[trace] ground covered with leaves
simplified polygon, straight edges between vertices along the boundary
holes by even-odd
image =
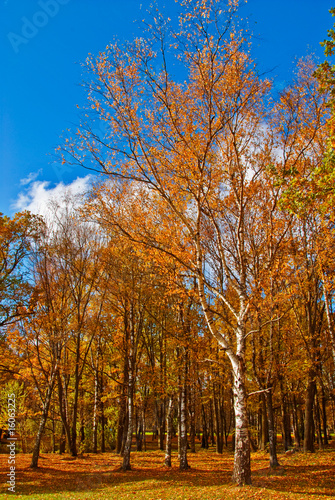
[[[40,460],[40,466],[35,472],[29,468],[30,455],[18,454],[16,458],[16,492],[12,493],[7,491],[8,455],[0,454],[1,485],[0,499],[8,499],[14,496],[25,499],[47,500],[64,498],[77,500],[110,499],[182,500],[255,499],[328,499],[335,498],[335,449],[331,448],[314,454],[304,454],[300,452],[290,455],[279,455],[281,465],[276,471],[270,472],[268,465],[268,453],[258,452],[252,454],[253,485],[242,488],[238,488],[231,483],[231,478],[233,463],[233,453],[226,451],[221,456],[212,451],[200,450],[195,454],[189,454],[190,470],[183,472],[179,471],[178,466],[177,454],[173,453],[173,465],[171,469],[163,467],[164,453],[160,451],[136,452],[132,453],[132,470],[127,472],[120,471],[121,457],[114,453],[96,454],[88,454],[74,459],[68,455],[42,454]]]

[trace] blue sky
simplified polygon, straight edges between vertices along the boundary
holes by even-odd
[[[2,66],[0,82],[0,211],[10,216],[16,211],[27,207],[35,211],[51,194],[59,196],[66,185],[72,184],[74,191],[80,192],[89,184],[88,171],[76,169],[64,169],[59,165],[51,163],[54,150],[61,141],[60,136],[64,130],[75,126],[79,120],[77,106],[84,102],[84,94],[80,84],[82,80],[82,63],[89,53],[96,54],[104,49],[115,36],[121,39],[129,39],[140,33],[140,23],[135,22],[143,18],[152,0],[0,0],[0,55]],[[241,10],[241,14],[249,19],[249,25],[254,34],[253,53],[262,72],[272,70],[269,76],[275,79],[277,88],[281,88],[290,80],[295,60],[312,52],[322,60],[324,54],[319,42],[324,39],[334,20],[328,10],[335,5],[335,0],[249,0]],[[158,0],[158,5],[165,5],[166,16],[173,17],[177,10],[174,0]]]

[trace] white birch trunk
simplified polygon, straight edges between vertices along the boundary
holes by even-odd
[[[233,366],[234,380],[233,390],[234,396],[234,406],[236,423],[235,428],[235,449],[234,462],[233,481],[237,483],[238,485],[251,484],[250,450],[250,446],[248,428],[247,401],[245,386],[245,377],[244,360],[237,360],[232,362]]]

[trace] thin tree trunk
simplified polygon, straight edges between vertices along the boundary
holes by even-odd
[[[127,432],[127,423],[126,425],[127,417],[127,395],[126,393],[129,382],[128,365],[129,362],[128,357],[127,351],[124,357],[123,378],[123,383],[121,388],[118,422],[117,435],[116,454],[123,454],[125,440],[124,437]]]
[[[305,410],[304,435],[304,452],[314,452],[314,423],[313,412],[314,402],[316,390],[316,375],[313,368],[309,370],[308,384],[306,393]]]
[[[41,441],[42,437],[45,427],[48,416],[49,409],[51,401],[52,392],[54,387],[55,379],[56,378],[57,364],[51,375],[48,385],[44,403],[43,404],[43,409],[41,418],[38,432],[36,437],[32,455],[32,459],[31,461],[30,468],[38,468],[38,461]]]
[[[56,453],[56,442],[55,429],[55,425],[54,412],[53,410],[52,423],[52,445],[53,453]]]
[[[180,453],[179,451],[180,457],[180,470],[185,470],[189,468],[187,457],[187,413],[186,390],[186,379],[181,387],[180,402]]]
[[[80,333],[77,333],[76,358],[74,380],[74,398],[72,415],[71,438],[71,444],[70,449],[72,457],[76,457],[78,453],[77,450],[77,428],[78,406],[79,393],[80,375],[80,371],[79,367],[80,359]]]
[[[261,418],[260,427],[261,427],[260,432],[260,439],[259,448],[264,451],[269,440],[268,420],[267,413],[266,398],[264,393],[260,393],[260,420]]]
[[[202,442],[201,447],[207,449],[208,449],[209,445],[208,440],[208,435],[207,422],[205,409],[204,404],[201,405],[202,415],[202,425],[203,429],[202,438]]]
[[[328,444],[327,425],[327,420],[326,403],[326,399],[325,392],[323,384],[322,384],[321,388],[322,394],[321,398],[322,416],[322,421],[324,440],[324,445],[327,446]]]
[[[104,405],[103,401],[100,401],[101,409],[101,452],[104,453],[105,451],[105,418],[104,409]]]
[[[209,433],[212,447],[213,446],[214,446],[216,442],[215,440],[214,429],[213,407],[213,403],[211,399],[209,402]]]
[[[62,429],[60,438],[59,449],[59,454],[63,454],[65,452],[66,438],[64,425],[62,423]]]
[[[167,411],[166,422],[167,433],[166,437],[165,458],[165,462],[164,462],[166,467],[171,467],[171,462],[172,440],[172,424],[173,410],[174,400],[172,395],[169,399]]]
[[[92,445],[92,451],[93,453],[97,453],[98,441],[97,437],[98,433],[98,422],[99,414],[98,416],[99,398],[99,385],[97,369],[95,369],[94,376],[94,399],[93,420]]]
[[[58,370],[57,376],[58,384],[59,406],[60,414],[69,449],[71,444],[71,439],[70,428],[68,420],[68,413],[66,393],[66,389],[63,387],[61,375],[60,374]],[[65,450],[65,442],[64,444],[64,452]],[[65,386],[65,381],[64,384]]]
[[[129,338],[130,342],[128,360],[128,407],[128,424],[127,435],[124,449],[123,454],[123,461],[122,468],[124,471],[131,470],[130,459],[130,455],[132,442],[133,426],[133,406],[134,384],[134,363],[135,349],[134,326],[133,309],[131,312],[131,323],[130,325],[131,329]]]
[[[132,440],[133,428],[132,422],[133,418],[133,397],[132,376],[131,372],[129,377],[128,408],[128,427],[126,440],[124,449],[123,454],[123,461],[122,468],[125,472],[125,470],[131,470],[130,461],[130,456]]]
[[[221,415],[219,402],[220,396],[220,388],[218,389],[218,393],[216,393],[214,384],[213,387],[213,395],[214,403],[215,417],[216,439],[216,453],[221,454],[223,453],[223,438],[221,426]]]
[[[296,399],[295,395],[293,395],[293,422],[294,436],[295,446],[299,448],[300,448],[300,441],[299,422],[297,406]]]
[[[273,411],[272,398],[272,389],[266,392],[267,408],[268,420],[269,440],[270,462],[270,468],[276,468],[279,464],[277,456],[277,444],[275,424]]]
[[[287,397],[282,393],[282,424],[283,428],[284,444],[284,448],[286,452],[290,447],[292,447],[291,426],[291,417],[289,411],[287,400]]]
[[[320,411],[320,407],[317,394],[316,392],[316,404],[314,405],[314,409],[316,426],[318,443],[318,446],[320,450],[323,449],[322,433],[321,424]]]
[[[146,403],[147,405],[146,401],[143,401],[142,416],[143,435],[143,447],[144,451],[147,451],[146,444]]]
[[[190,393],[190,407],[189,411],[190,421],[190,450],[191,454],[196,452],[195,445],[196,430],[195,419],[195,401],[194,390],[194,386],[192,386]]]

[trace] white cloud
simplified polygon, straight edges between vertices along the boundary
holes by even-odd
[[[28,210],[33,213],[47,217],[50,213],[50,204],[52,201],[56,201],[61,204],[66,194],[77,195],[86,193],[91,188],[92,176],[88,175],[84,177],[79,177],[70,184],[66,185],[62,182],[49,189],[50,181],[38,181],[30,182],[28,187],[24,191],[20,192],[16,201],[12,204],[12,208],[16,211]]]
[[[27,185],[34,181],[40,174],[42,171],[42,169],[40,169],[36,172],[30,172],[27,177],[20,180],[20,184],[23,185]]]

